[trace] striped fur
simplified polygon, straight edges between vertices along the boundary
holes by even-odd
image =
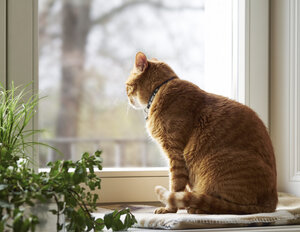
[[[137,53],[134,68],[126,84],[129,101],[136,107],[146,105],[154,89],[165,81],[175,76],[175,78],[163,85],[156,94],[149,111],[146,124],[148,132],[159,144],[169,160],[170,174],[170,192],[158,186],[156,192],[159,198],[166,206],[156,210],[156,213],[174,213],[179,208],[186,208],[189,213],[209,213],[213,214],[228,213],[241,214],[265,212],[273,212],[277,204],[277,193],[275,157],[271,141],[266,128],[255,112],[248,107],[230,99],[203,91],[197,86],[187,81],[181,80],[167,64],[156,60],[148,60],[143,53]]]

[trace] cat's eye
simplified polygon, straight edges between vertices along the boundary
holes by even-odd
[[[136,88],[134,84],[126,84],[126,89],[127,95],[132,95],[134,92]]]

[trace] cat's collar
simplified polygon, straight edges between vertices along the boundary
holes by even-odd
[[[144,109],[145,114],[145,118],[147,121],[148,117],[149,110],[154,99],[154,98],[161,87],[168,82],[176,78],[176,76],[174,76],[171,78],[166,80],[161,84],[157,87],[155,88],[150,97],[148,101],[148,103],[146,107]]]

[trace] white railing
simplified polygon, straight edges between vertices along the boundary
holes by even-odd
[[[126,147],[132,144],[137,144],[140,148],[141,152],[140,153],[140,160],[141,166],[147,166],[147,159],[149,147],[151,143],[148,138],[142,138],[128,139],[124,138],[120,139],[110,138],[55,138],[51,139],[40,139],[39,141],[50,145],[56,147],[59,145],[63,145],[68,147],[70,152],[69,157],[73,160],[78,159],[78,149],[77,149],[80,144],[91,144],[91,150],[95,151],[98,150],[102,150],[101,144],[106,143],[106,144],[110,143],[114,148],[114,166],[119,167],[122,165],[122,159],[123,159]],[[46,162],[54,161],[55,153],[54,149],[48,148],[47,153],[47,158]]]

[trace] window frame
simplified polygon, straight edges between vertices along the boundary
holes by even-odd
[[[235,75],[240,76],[245,76],[245,84],[240,83],[241,91],[238,98],[244,97],[245,103],[257,112],[267,126],[269,125],[269,95],[268,52],[269,10],[269,0],[232,0],[234,6],[238,8],[240,13],[238,16],[239,20],[239,32],[240,39],[237,45],[237,54],[235,60],[239,67]],[[2,1],[4,6],[0,5],[0,10],[6,12],[7,20],[4,24],[8,27],[4,29],[0,26],[0,30],[4,30],[5,38],[7,51],[5,53],[4,63],[6,68],[0,79],[3,82],[3,75],[8,84],[13,80],[16,85],[32,83],[32,94],[38,93],[38,0],[29,0],[27,1],[17,0]],[[153,169],[124,171],[122,172],[114,170],[104,170],[98,173],[102,180],[102,188],[100,192],[99,191],[101,203],[114,202],[130,202],[134,201],[149,202],[157,201],[156,197],[153,190],[155,185],[162,185],[168,188],[168,171],[166,167],[158,170]],[[32,128],[37,128],[37,119],[38,115],[36,115],[33,120]],[[38,163],[37,152],[34,156],[35,163]],[[0,67],[4,64],[0,56]],[[4,38],[0,37],[0,44]]]
[[[300,100],[299,96],[300,78],[299,66],[300,56],[300,43],[299,39],[300,23],[300,6],[299,1],[295,0],[282,1],[278,0],[273,0],[271,6],[271,23],[270,34],[271,38],[270,51],[270,58],[271,94],[270,98],[271,134],[276,157],[278,178],[277,183],[279,191],[285,191],[300,196],[300,123],[299,119],[300,109]]]
[[[6,16],[7,16],[6,12],[7,8],[6,5],[6,1],[0,1],[0,43],[0,81],[5,87],[6,85],[6,58],[7,54],[6,43],[6,28],[7,20]]]

